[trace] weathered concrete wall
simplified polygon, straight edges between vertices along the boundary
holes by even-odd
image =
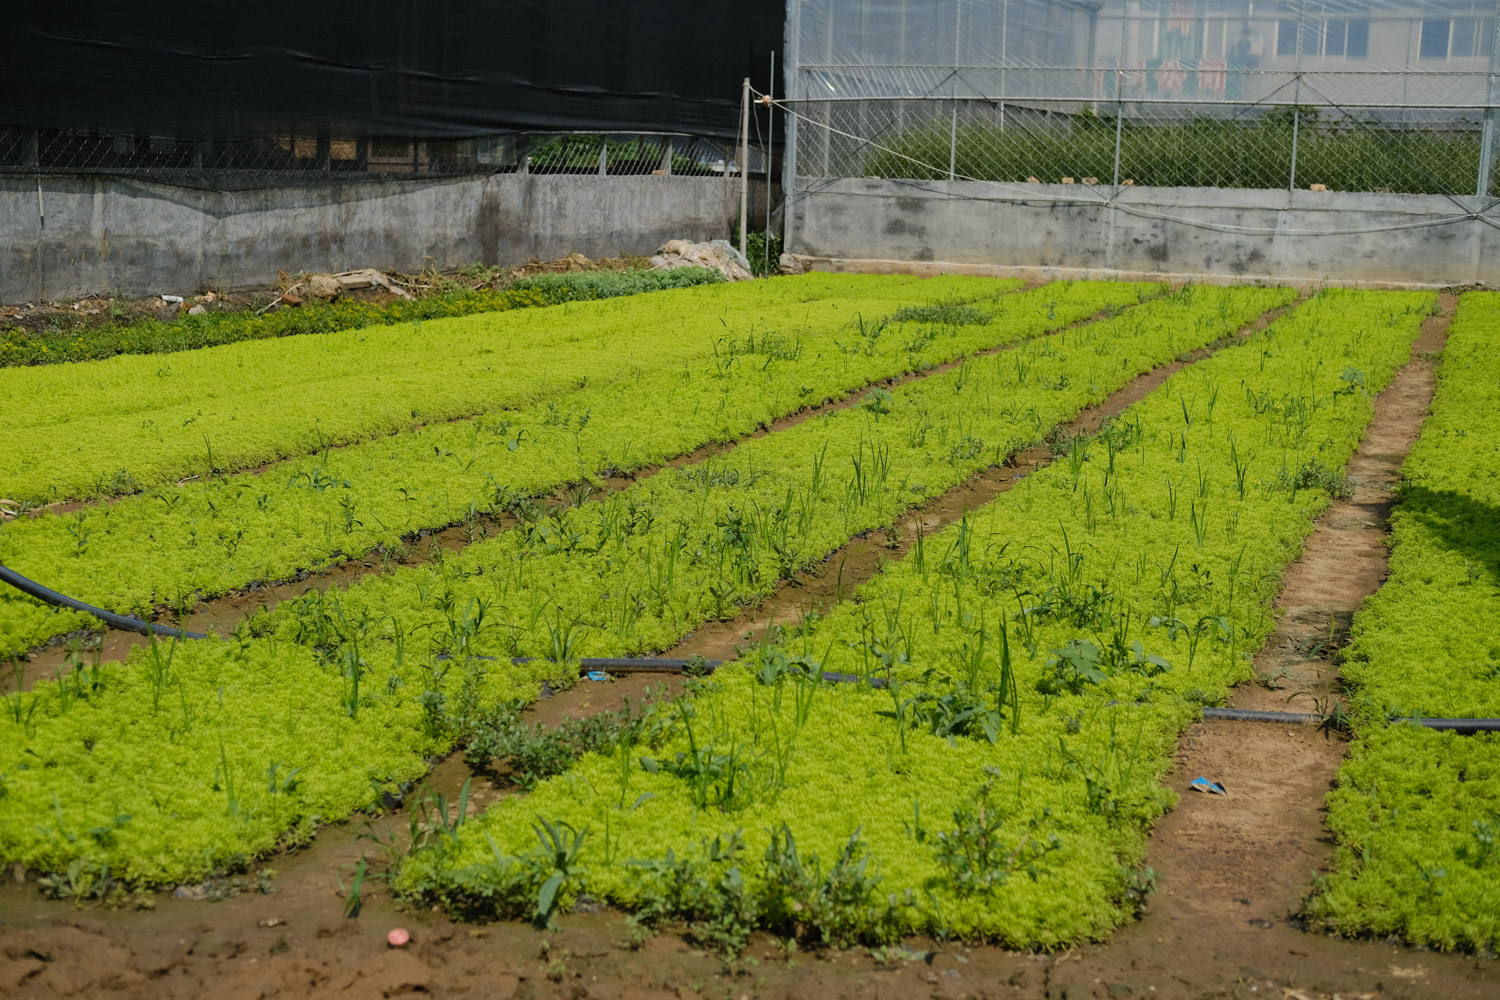
[[[1123,188],[1111,199],[1111,188],[954,181],[909,182],[869,179],[819,181],[789,196],[789,250],[825,260],[825,266],[859,269],[944,270],[1060,276],[1145,275],[1202,279],[1418,285],[1500,282],[1500,231],[1476,215],[1488,200],[1413,195],[1180,188]]]
[[[738,211],[738,191],[718,177],[502,175],[447,180],[370,182],[236,191],[205,191],[125,179],[70,176],[0,176],[0,302],[60,299],[94,293],[141,295],[266,286],[279,271],[333,271],[370,266],[416,271],[426,267],[451,268],[474,262],[512,265],[533,256],[551,260],[576,251],[592,257],[650,252],[670,238],[725,238]]]

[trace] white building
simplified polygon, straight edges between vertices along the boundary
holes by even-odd
[[[1438,107],[1478,109],[1486,105],[1496,9],[1492,0],[1091,0],[789,0],[795,63],[802,68],[798,96],[840,99],[957,97],[1018,102],[1100,100],[1333,104],[1367,108]]]

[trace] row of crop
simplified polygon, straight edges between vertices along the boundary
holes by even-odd
[[[703,943],[735,948],[753,925],[836,943],[919,932],[993,938],[1013,946],[1050,947],[1101,935],[1130,917],[1151,882],[1143,863],[1146,828],[1173,800],[1157,779],[1168,768],[1177,735],[1201,704],[1219,701],[1249,670],[1248,656],[1271,631],[1271,599],[1328,495],[1316,486],[1349,458],[1373,411],[1371,399],[1405,360],[1433,295],[1326,292],[1251,340],[1183,370],[1096,436],[959,524],[923,542],[823,619],[805,619],[622,738],[524,797],[495,804],[484,816],[417,842],[396,879],[402,891],[458,912],[540,917],[581,891],[638,910],[647,919],[681,919]],[[823,669],[855,674],[884,685],[818,683]]]
[[[1500,717],[1500,650],[1494,634],[1500,615],[1500,429],[1494,418],[1500,403],[1500,294],[1470,293],[1462,296],[1442,359],[1432,411],[1403,468],[1399,505],[1392,516],[1393,547],[1388,580],[1356,617],[1342,672],[1350,685],[1357,738],[1329,800],[1329,824],[1339,841],[1337,869],[1309,900],[1309,912],[1343,934],[1401,935],[1413,943],[1494,952],[1500,945],[1500,737],[1490,734],[1468,736],[1388,723],[1389,717]]]
[[[402,568],[339,593],[290,602],[238,632],[234,640],[153,646],[122,665],[75,663],[64,678],[6,698],[0,770],[9,776],[0,805],[0,858],[36,867],[159,882],[199,875],[230,858],[267,850],[284,834],[342,816],[424,770],[423,760],[473,730],[496,700],[534,698],[541,680],[564,681],[577,670],[565,661],[590,652],[665,648],[706,617],[725,616],[863,530],[890,524],[898,512],[984,468],[1150,367],[1232,332],[1247,319],[1290,298],[1283,290],[1191,288],[1110,319],[1043,338],[930,378],[871,393],[860,407],[838,411],[739,445],[728,454],[654,476],[600,502],[523,518],[524,524],[430,567]],[[541,657],[525,665],[482,658],[511,652]]]
[[[464,648],[496,656],[546,655],[561,661],[665,648],[705,621],[723,618],[819,561],[857,534],[892,524],[899,513],[945,491],[1044,436],[1049,428],[1161,363],[1223,337],[1293,294],[1285,289],[1228,289],[1199,287],[1161,298],[1106,320],[1023,343],[1012,351],[972,360],[951,371],[867,396],[860,406],[824,415],[683,468],[670,469],[594,504],[544,509],[517,505],[521,525],[433,564],[397,568],[337,592],[309,594],[253,621],[254,630],[323,646],[347,638],[346,622],[357,620],[388,639],[391,619],[426,623],[468,608],[485,619]]]
[[[0,496],[21,502],[75,500],[122,494],[189,476],[243,469],[428,423],[539,402],[583,384],[599,386],[631,380],[641,371],[669,369],[710,357],[727,324],[788,335],[803,328],[839,328],[859,311],[990,294],[1018,283],[978,278],[886,278],[846,275],[808,275],[764,283],[724,283],[600,301],[234,344],[165,356],[125,356],[71,365],[0,369],[0,398],[7,400],[6,419],[0,427]]]
[[[728,328],[706,360],[640,373],[631,381],[572,389],[542,403],[461,422],[439,424],[274,465],[260,473],[218,477],[151,489],[115,503],[15,522],[0,531],[0,561],[67,594],[108,608],[141,612],[192,595],[216,595],[259,581],[290,579],[338,558],[396,546],[413,532],[474,519],[529,497],[673,458],[708,443],[733,440],[792,412],[907,371],[919,371],[980,349],[1012,343],[1161,293],[1160,284],[1062,283],[958,306],[906,308],[910,321],[832,324],[793,335]],[[0,651],[20,650],[88,624],[80,614],[51,609],[23,596],[0,594]],[[968,290],[995,291],[987,282]]]
[[[172,353],[239,342],[411,322],[614,297],[724,281],[717,270],[693,267],[674,270],[645,270],[547,274],[523,278],[502,289],[457,289],[385,304],[347,300],[302,305],[273,312],[240,313],[220,311],[168,320],[149,318],[115,325],[84,327],[75,330],[31,332],[15,329],[0,329],[0,367],[55,364],[108,358],[120,355]]]

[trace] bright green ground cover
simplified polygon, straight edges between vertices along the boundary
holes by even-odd
[[[340,593],[286,604],[232,641],[208,641],[139,652],[126,664],[82,669],[5,701],[0,759],[7,794],[0,798],[0,858],[43,869],[98,873],[102,864],[132,881],[167,882],[198,876],[231,860],[268,850],[282,837],[372,802],[378,789],[422,774],[426,759],[462,738],[480,706],[502,698],[530,699],[543,678],[562,679],[577,668],[538,661],[522,667],[469,655],[516,652],[544,655],[661,648],[707,617],[734,614],[736,602],[766,593],[778,578],[993,461],[1155,364],[1232,332],[1252,316],[1291,298],[1285,290],[1195,288],[894,390],[873,392],[864,404],[741,444],[727,455],[648,479],[602,502],[538,518],[428,568],[403,568]]]
[[[310,594],[255,620],[255,630],[322,644],[349,635],[348,621],[373,623],[374,633],[390,638],[394,625],[380,621],[439,622],[452,615],[484,615],[484,626],[466,641],[470,650],[503,657],[542,655],[565,661],[580,656],[630,655],[668,647],[703,622],[728,616],[863,532],[890,524],[899,512],[945,491],[1044,436],[1048,429],[1159,364],[1232,333],[1255,316],[1293,297],[1286,289],[1192,287],[1103,321],[1022,343],[1015,350],[968,362],[960,368],[868,396],[864,403],[739,445],[732,452],[652,477],[597,504],[543,513],[523,510],[524,526],[481,541],[434,565],[400,567],[339,592]]]
[[[1392,517],[1393,547],[1388,580],[1356,617],[1342,672],[1351,687],[1357,738],[1329,800],[1329,823],[1339,840],[1337,869],[1309,900],[1309,912],[1345,934],[1400,935],[1413,943],[1495,952],[1500,943],[1500,738],[1494,735],[1463,736],[1386,723],[1389,717],[1500,717],[1500,484],[1500,295],[1485,292],[1463,295],[1443,353],[1432,411],[1403,468],[1400,502]]]
[[[216,470],[237,470],[446,419],[537,403],[584,384],[600,387],[633,380],[639,372],[673,368],[710,356],[727,323],[760,332],[843,324],[862,309],[880,315],[888,305],[977,296],[1015,283],[961,276],[924,279],[823,275],[690,288],[590,302],[234,344],[166,356],[126,356],[67,365],[0,369],[0,397],[7,404],[0,428],[0,496],[16,501],[76,500],[121,494]]]
[[[1012,343],[1160,293],[1165,286],[1145,283],[1060,283],[1023,293],[1005,294],[1013,285],[984,282],[966,288],[987,297],[934,319],[890,323],[847,321],[783,333],[721,327],[717,352],[675,368],[644,372],[631,381],[567,390],[547,402],[461,422],[448,422],[276,464],[261,474],[240,474],[159,487],[119,501],[63,515],[19,520],[0,528],[0,562],[72,596],[113,610],[142,612],[188,595],[214,596],[256,581],[288,580],[304,570],[319,570],[338,555],[363,555],[378,546],[393,547],[415,531],[452,524],[608,471],[627,472],[683,454],[709,442],[734,440],[781,416],[904,372],[921,370],[976,350]],[[0,651],[21,650],[90,624],[87,616],[51,608],[9,590],[0,595]]]
[[[1102,433],[953,528],[929,539],[821,620],[810,620],[711,679],[694,697],[659,713],[665,731],[583,758],[572,770],[428,843],[407,860],[397,882],[406,890],[460,912],[529,914],[550,877],[559,899],[581,890],[654,915],[686,919],[705,942],[734,945],[743,926],[758,924],[827,940],[884,939],[912,930],[993,938],[1017,946],[1052,946],[1105,933],[1129,917],[1140,894],[1146,828],[1172,801],[1157,780],[1198,705],[1221,700],[1272,628],[1271,598],[1328,496],[1312,484],[1346,463],[1373,411],[1370,399],[1405,361],[1433,295],[1332,291],[1294,311],[1251,340],[1180,372]],[[804,680],[805,670],[830,669],[895,680],[888,690]],[[563,861],[537,846],[540,818],[568,840],[586,828],[582,849]]]
[[[0,366],[53,364],[100,359],[121,355],[171,353],[239,342],[435,319],[604,298],[724,281],[719,271],[703,268],[683,268],[672,271],[645,270],[553,274],[524,278],[503,289],[461,289],[383,305],[349,300],[310,304],[269,313],[210,312],[200,316],[184,316],[171,320],[145,319],[126,324],[37,333],[16,329],[0,329]]]

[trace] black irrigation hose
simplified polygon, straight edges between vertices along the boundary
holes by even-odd
[[[205,639],[206,635],[173,628],[114,613],[71,598],[35,582],[0,564],[0,581],[8,584],[31,597],[51,605],[79,611],[95,616],[114,628],[146,634],[153,634],[178,638]]]
[[[1248,721],[1293,724],[1320,724],[1324,717],[1316,714],[1302,713],[1287,713],[1270,711],[1206,707],[1202,711],[1203,718],[1233,721]]]
[[[1494,718],[1395,718],[1390,721],[1394,724],[1410,724],[1440,731],[1450,731],[1465,735],[1471,735],[1482,732],[1500,732],[1500,719]]]
[[[724,662],[715,660],[698,660],[657,658],[584,658],[580,660],[581,670],[586,673],[592,669],[613,673],[645,673],[649,672],[682,673],[695,668],[700,669],[706,674],[712,673]],[[853,683],[863,680],[859,675],[827,671],[821,673],[821,680],[832,683]],[[872,687],[883,688],[888,685],[884,678],[873,677],[868,680]]]
[[[591,670],[600,670],[611,673],[645,673],[649,672],[682,673],[694,668],[700,669],[706,674],[714,672],[724,661],[639,658],[583,658],[580,662],[581,670],[586,673]],[[825,671],[820,674],[822,680],[832,683],[855,683],[864,680],[859,675],[829,671]],[[872,687],[883,688],[887,686],[885,678],[873,677],[868,679]]]
[[[689,659],[654,658],[581,658],[580,663],[580,672],[601,671],[617,674],[646,673],[660,673],[681,674],[693,669],[699,669],[705,674],[712,674],[725,661]],[[822,680],[832,683],[853,683],[863,680],[859,675],[827,671],[821,673]],[[873,688],[887,688],[886,678],[873,677],[868,680]],[[519,665],[531,662],[536,658],[518,657],[511,660],[512,664]],[[494,661],[495,657],[476,655],[476,659]],[[438,659],[451,659],[451,654],[439,654]]]
[[[706,673],[712,673],[724,661],[662,658],[582,658],[580,662],[581,671],[600,670],[616,673],[663,672],[683,672],[691,668],[700,668]]]
[[[1203,719],[1212,719],[1238,721],[1254,721],[1293,724],[1321,724],[1325,717],[1316,714],[1298,713],[1286,713],[1266,711],[1205,707],[1202,711]],[[1465,735],[1470,735],[1483,732],[1500,732],[1500,718],[1425,718],[1403,717],[1390,719],[1391,724],[1411,724],[1438,731],[1449,731]]]

